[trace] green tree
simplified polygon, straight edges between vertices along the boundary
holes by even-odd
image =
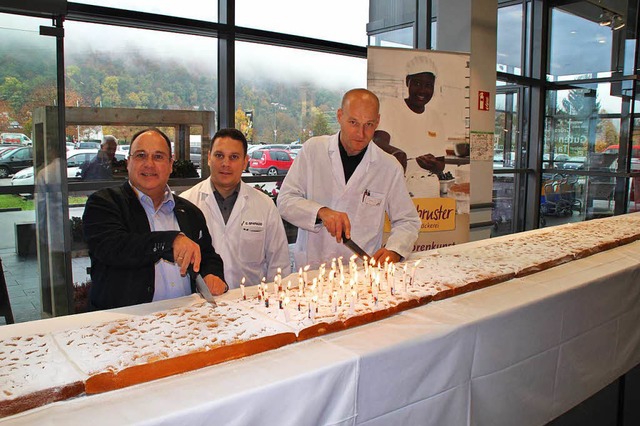
[[[250,121],[243,109],[239,105],[235,113],[235,127],[241,131],[244,134],[248,141],[253,141],[253,134],[254,130],[252,126],[253,125]]]
[[[325,112],[318,108],[314,107],[312,110],[312,115],[313,119],[311,127],[312,131],[312,136],[324,135],[332,133],[329,123],[326,116]]]
[[[118,90],[118,86],[119,78],[115,76],[109,76],[104,79],[101,89],[101,99],[103,107],[116,107],[121,106],[121,97]]]

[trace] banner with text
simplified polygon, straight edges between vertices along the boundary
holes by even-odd
[[[407,187],[422,221],[420,236],[414,247],[414,251],[421,251],[469,241],[470,189],[469,79],[469,54],[389,48],[369,47],[368,52],[368,88],[378,95],[380,102],[380,124],[374,136],[374,142],[384,150],[397,158],[404,168]]]

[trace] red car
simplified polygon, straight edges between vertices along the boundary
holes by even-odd
[[[271,176],[286,174],[291,166],[293,159],[289,153],[289,152],[283,149],[259,149],[252,152],[249,164],[249,172],[255,175],[265,174]]]

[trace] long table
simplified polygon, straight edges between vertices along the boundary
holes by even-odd
[[[280,348],[273,351],[125,389],[60,402],[1,420],[0,424],[141,424],[150,425],[185,424],[266,425],[432,425],[541,425],[564,413],[640,363],[640,245],[640,241],[545,271],[407,311],[381,321]],[[170,308],[192,299],[185,298],[122,309],[64,317],[0,327],[0,337],[50,331]],[[475,245],[492,244],[490,240],[468,244]],[[222,298],[239,296],[233,291]]]

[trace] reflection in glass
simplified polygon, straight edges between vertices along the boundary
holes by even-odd
[[[369,18],[369,0],[324,0],[320,2],[314,2],[294,0],[271,0],[267,1],[253,0],[235,0],[236,14],[236,24],[240,26],[290,34],[363,46],[367,44],[366,26]]]
[[[611,28],[606,26],[600,26],[598,20],[602,10],[596,6],[583,1],[563,6],[563,9],[557,8],[552,9],[551,19],[549,65],[549,81],[559,81],[583,77],[590,78],[598,76],[602,77],[611,75],[611,65],[613,32]]]
[[[517,192],[515,189],[514,174],[495,174],[493,178],[493,195],[492,200],[493,204],[492,215],[493,228],[490,236],[493,237],[510,234],[516,231],[514,217],[515,195]]]
[[[344,92],[355,87],[366,87],[366,60],[357,58],[247,43],[238,43],[236,49],[236,126],[247,135],[249,143],[290,143],[294,141],[305,142],[310,136],[335,133],[337,129],[336,112],[340,105]]]
[[[543,157],[543,167],[567,170],[577,170],[608,171],[616,156],[619,143],[621,120],[611,113],[620,113],[620,99],[600,95],[608,84],[598,85],[585,85],[580,88],[568,90],[549,91],[547,97],[547,117],[545,121],[545,139]]]
[[[500,7],[498,11],[497,36],[497,71],[506,72],[512,74],[521,75],[522,67],[522,22],[523,18],[522,5],[517,4],[512,6]]]
[[[540,212],[540,220],[541,226],[552,226],[571,222],[582,221],[597,218],[612,216],[615,209],[616,179],[613,175],[605,176],[591,176],[555,173],[548,173],[543,175]]]

